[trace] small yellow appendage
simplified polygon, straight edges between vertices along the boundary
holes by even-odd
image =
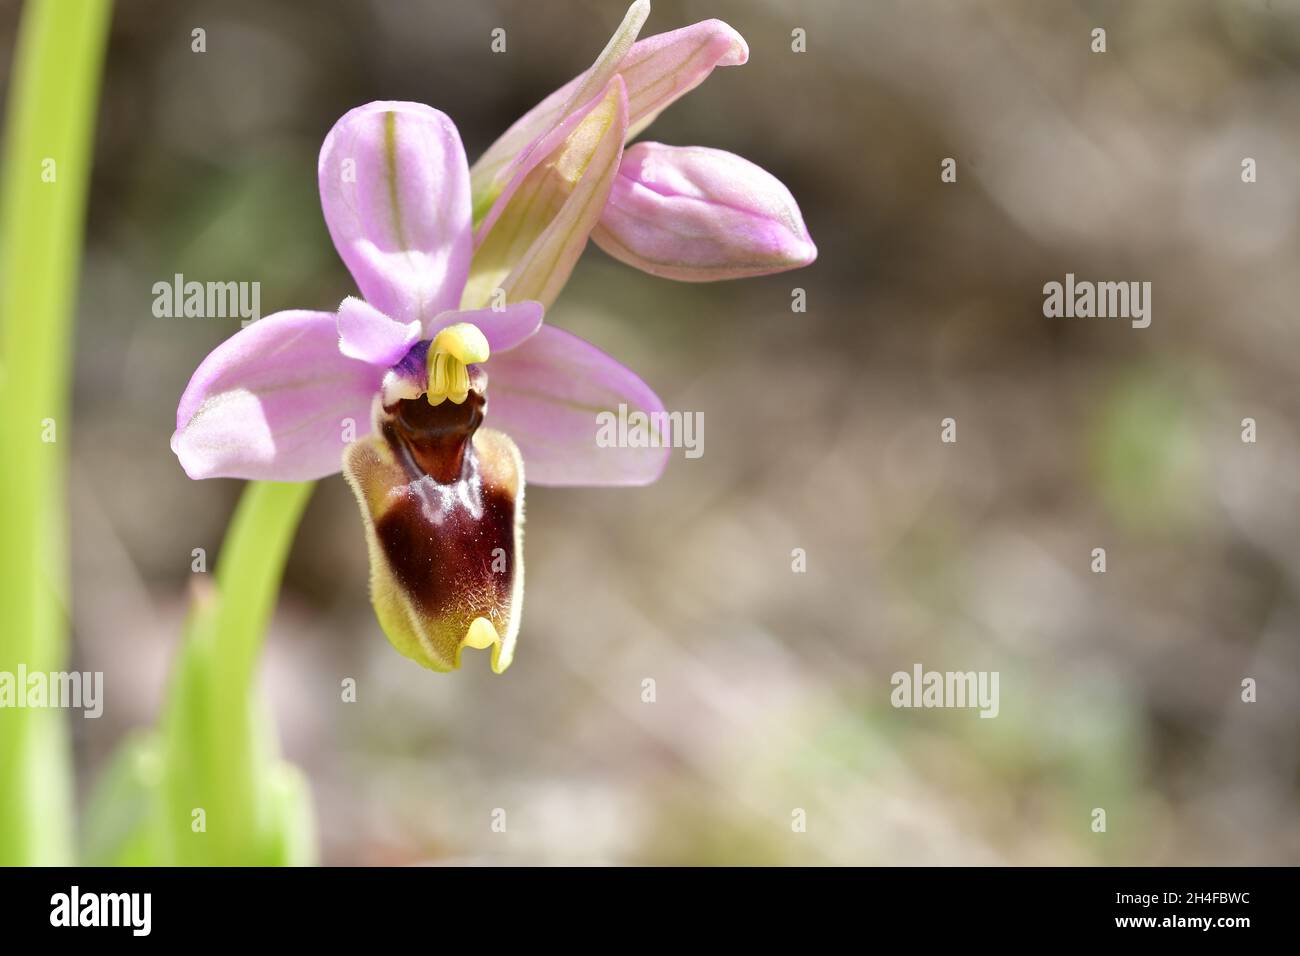
[[[427,401],[435,406],[448,399],[457,405],[466,401],[470,387],[467,365],[485,362],[489,356],[489,346],[486,338],[478,327],[470,323],[457,323],[441,330],[434,338],[427,355],[428,377]]]
[[[469,628],[464,639],[464,645],[477,649],[486,649],[499,642],[499,636],[495,626],[486,618],[481,616],[474,619]]]

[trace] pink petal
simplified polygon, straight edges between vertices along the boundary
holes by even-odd
[[[643,485],[658,479],[666,464],[670,448],[600,447],[597,440],[603,411],[618,416],[622,404],[627,412],[663,413],[661,399],[634,373],[586,341],[553,326],[546,326],[521,346],[486,363],[488,373],[486,425],[510,435],[523,453],[526,479],[532,485]]]
[[[521,154],[508,170],[510,176],[496,201],[475,229],[474,247],[476,252],[507,208],[511,200],[533,171],[545,160],[551,159],[566,143],[581,123],[607,99],[610,88],[605,88],[594,98],[571,113],[530,147],[526,154]]]
[[[742,36],[724,21],[712,19],[643,39],[634,44],[619,70],[628,86],[630,123],[628,137],[633,138],[642,131],[668,106],[701,84],[717,66],[743,65],[748,59],[748,47]]]
[[[364,301],[353,297],[347,297],[340,306],[337,315],[337,326],[340,352],[347,357],[386,368],[401,359],[415,342],[421,338],[422,326],[417,319],[405,324],[396,322]]]
[[[513,124],[478,160],[471,171],[475,223],[479,222],[492,206],[507,182],[521,177],[557,144],[554,140],[545,146],[538,145],[552,132],[604,90],[629,52],[650,11],[649,0],[635,0],[629,7],[622,21],[592,66],[564,86],[552,92],[540,103]]]
[[[492,356],[514,349],[536,333],[542,326],[544,309],[539,301],[523,301],[507,306],[501,310],[491,308],[451,311],[439,314],[431,323],[425,337],[431,340],[442,329],[454,324],[464,322],[473,324],[479,328],[487,339]]]
[[[324,215],[333,241],[367,302],[399,323],[430,319],[437,313],[457,307],[468,272],[472,249],[468,171],[463,147],[454,124],[443,113],[418,103],[374,102],[350,111],[337,122],[324,141],[319,160],[319,182]]]
[[[500,291],[508,302],[535,299],[548,308],[563,287],[595,228],[617,173],[627,124],[626,95],[622,79],[615,75],[599,98],[583,108],[582,118],[558,147],[509,190],[489,218],[493,225],[477,249],[462,304],[475,307],[490,301]]]
[[[635,3],[594,66],[551,94],[511,126],[475,163],[471,173],[476,223],[484,217],[521,166],[538,161],[539,141],[586,103],[612,74],[622,75],[627,88],[629,116],[627,139],[635,137],[665,108],[704,81],[716,66],[742,65],[748,58],[748,48],[742,36],[721,20],[705,20],[680,29],[659,34],[634,42],[621,59],[616,59],[629,36],[634,37],[649,10]]]
[[[199,365],[180,401],[171,446],[190,478],[230,477],[282,481],[313,480],[339,471],[346,444],[370,432],[370,407],[384,370],[341,355],[334,313],[286,310],[253,323],[221,344]]]
[[[682,281],[710,281],[768,274],[805,266],[815,259],[816,251],[793,196],[780,181],[760,167],[730,152],[700,147],[676,147],[643,141],[627,149],[593,240],[610,255],[654,275]]]

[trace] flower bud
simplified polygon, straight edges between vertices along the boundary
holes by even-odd
[[[656,143],[639,143],[627,149],[593,239],[612,257],[654,275],[682,281],[711,281],[775,273],[807,265],[816,258],[816,251],[793,196],[779,180],[758,166],[732,153],[701,147],[674,147]]]

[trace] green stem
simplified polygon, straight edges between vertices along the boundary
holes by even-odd
[[[101,69],[112,6],[107,0],[28,0],[19,29],[9,100],[0,183],[0,384],[0,612],[0,672],[60,670],[67,664],[65,488],[72,330]],[[63,864],[72,861],[71,767],[66,721],[57,709],[0,708],[0,865]]]
[[[201,596],[187,627],[186,642],[172,685],[168,712],[164,724],[167,775],[165,838],[169,858],[178,863],[254,864],[270,862],[276,822],[267,816],[273,805],[267,790],[272,778],[274,735],[267,716],[258,708],[255,684],[257,663],[277,597],[285,563],[313,484],[254,483],[247,486],[227,532],[219,559],[215,593]],[[196,811],[203,810],[204,830],[197,835],[193,827]]]
[[[222,684],[236,700],[247,696],[277,596],[284,566],[305,507],[315,484],[254,482],[246,487],[225,536],[217,576],[219,594],[216,649],[221,661]]]

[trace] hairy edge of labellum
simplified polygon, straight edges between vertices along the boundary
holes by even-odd
[[[469,367],[470,387],[463,402],[444,401],[432,406],[423,395],[377,404],[373,436],[348,449],[346,470],[366,514],[372,549],[372,597],[388,638],[402,652],[437,670],[456,668],[462,647],[492,648],[493,670],[502,671],[510,663],[522,597],[521,531],[523,516],[523,461],[511,440],[501,432],[480,428],[486,409],[486,373],[477,366]]]

